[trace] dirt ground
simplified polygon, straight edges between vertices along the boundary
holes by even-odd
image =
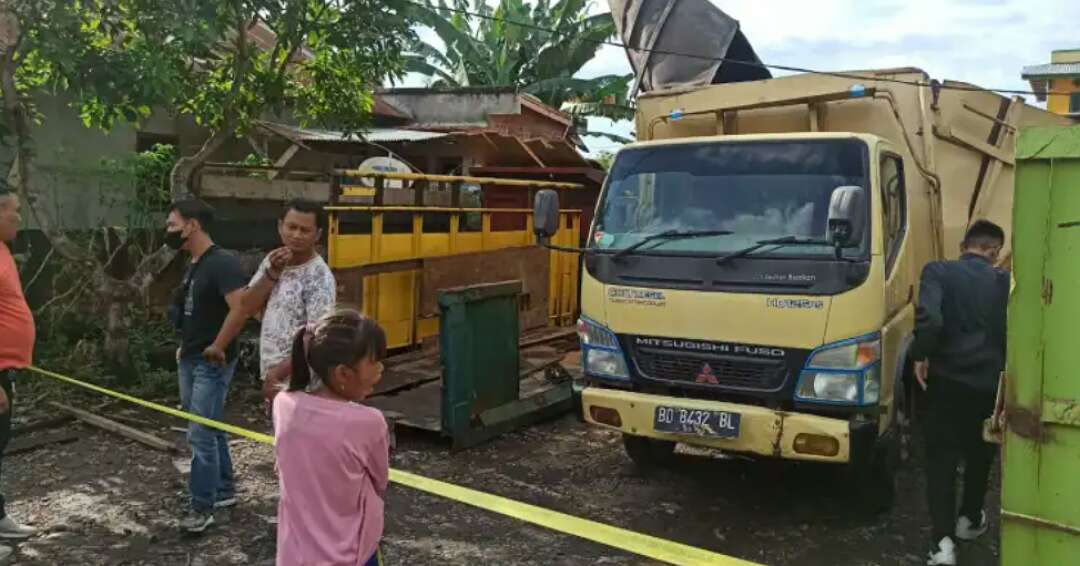
[[[683,455],[668,469],[645,473],[626,458],[618,435],[585,425],[569,415],[452,455],[442,443],[424,436],[399,434],[393,467],[765,564],[810,566],[921,564],[928,536],[923,479],[918,461],[900,473],[901,493],[892,513],[872,519],[860,518],[844,495],[846,482],[830,467]],[[43,534],[18,546],[14,564],[202,565],[273,564],[276,493],[271,448],[238,438],[232,444],[241,501],[238,507],[218,514],[219,524],[201,538],[181,537],[175,523],[185,502],[186,456],[166,454],[85,425],[74,424],[17,436],[16,444],[76,432],[80,439],[11,455],[3,464],[3,480],[11,514],[40,528]],[[614,549],[394,485],[387,496],[387,522],[383,548],[387,564],[495,564],[499,565],[650,564],[647,560]],[[169,428],[184,424],[119,402],[101,408],[99,397],[86,397],[81,404],[183,445],[183,435]],[[249,383],[237,383],[230,401],[230,422],[267,432],[257,391]],[[997,564],[997,527],[979,542],[961,545],[961,564],[968,566]],[[41,403],[18,407],[18,421],[24,424],[56,414]],[[989,502],[992,523],[997,523],[997,475]]]

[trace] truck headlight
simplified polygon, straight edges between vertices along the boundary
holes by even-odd
[[[582,366],[586,375],[602,379],[628,380],[630,378],[625,357],[615,335],[608,329],[589,319],[582,317],[578,322],[578,332],[582,350]]]
[[[800,401],[852,405],[869,405],[878,403],[880,395],[880,365],[881,349],[879,335],[873,335],[839,342],[821,347],[810,355],[801,373],[796,391],[796,399]]]

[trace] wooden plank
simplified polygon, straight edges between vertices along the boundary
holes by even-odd
[[[57,402],[48,402],[52,406],[66,412],[85,423],[119,435],[160,451],[173,452],[178,449],[173,443],[162,439],[156,436],[98,415]]]
[[[935,133],[940,137],[956,144],[963,146],[981,153],[1009,166],[1015,166],[1015,160],[1012,154],[1000,148],[991,145],[974,135],[960,129],[947,126],[945,127],[935,127]]]
[[[287,201],[293,198],[301,198],[318,202],[328,201],[330,197],[330,182],[314,182],[248,177],[223,176],[203,173],[200,197],[209,199],[222,198],[249,200]]]
[[[548,322],[548,309],[550,254],[546,249],[539,247],[522,247],[425,259],[421,273],[421,291],[418,311],[421,317],[439,316],[437,300],[438,290],[511,280],[520,280],[522,284],[520,323],[523,330],[546,326]]]
[[[14,437],[52,428],[64,425],[73,421],[74,417],[66,414],[62,415],[38,420],[25,425],[13,428],[11,434]]]
[[[441,402],[442,388],[440,382],[431,382],[395,395],[372,397],[365,400],[364,404],[378,409],[388,415],[401,416],[394,419],[396,425],[433,432],[441,432]]]
[[[577,332],[575,328],[545,328],[541,329],[534,329],[523,334],[519,342],[519,349],[523,350],[522,354],[531,354],[532,350],[525,353],[524,349],[530,349],[540,345],[575,336]],[[385,368],[394,368],[409,365],[420,360],[426,360],[437,361],[439,350],[437,346],[433,348],[410,351],[387,358],[384,362]]]
[[[287,168],[288,164],[299,151],[301,148],[298,144],[293,144],[288,148],[287,148],[274,164],[275,169],[270,174],[270,179],[275,179],[283,173],[288,171]]]
[[[519,348],[526,348],[574,336],[577,334],[576,328],[555,328],[548,332],[545,332],[537,336],[529,337],[519,342]]]
[[[77,432],[71,431],[58,431],[49,434],[31,438],[21,438],[13,440],[7,447],[3,455],[7,456],[32,451],[47,446],[55,444],[67,444],[78,440],[82,437]]]
[[[418,385],[441,379],[441,367],[437,359],[428,359],[424,360],[417,360],[408,364],[383,370],[383,377],[373,390],[372,396],[393,394],[405,389],[409,389]]]
[[[577,183],[546,181],[537,181],[501,178],[423,174],[421,173],[373,173],[369,171],[349,170],[336,170],[337,174],[354,177],[395,180],[425,180],[433,182],[457,182],[480,185],[495,185],[513,187],[532,187],[562,189],[581,189],[582,185]]]

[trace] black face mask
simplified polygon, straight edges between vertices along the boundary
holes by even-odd
[[[182,235],[182,230],[172,231],[166,230],[164,237],[164,241],[165,245],[174,250],[180,250],[187,238]]]

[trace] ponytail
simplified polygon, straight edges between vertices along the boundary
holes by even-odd
[[[313,372],[318,381],[328,379],[334,368],[340,365],[352,365],[362,358],[371,358],[377,361],[386,357],[387,343],[384,331],[375,321],[353,310],[342,309],[324,316],[316,323],[299,330],[293,338],[292,351],[292,371],[288,391],[305,391],[312,386]]]
[[[293,339],[292,352],[291,376],[289,382],[288,391],[305,391],[311,382],[311,372],[307,357],[305,343],[307,328],[305,327],[297,331]]]

